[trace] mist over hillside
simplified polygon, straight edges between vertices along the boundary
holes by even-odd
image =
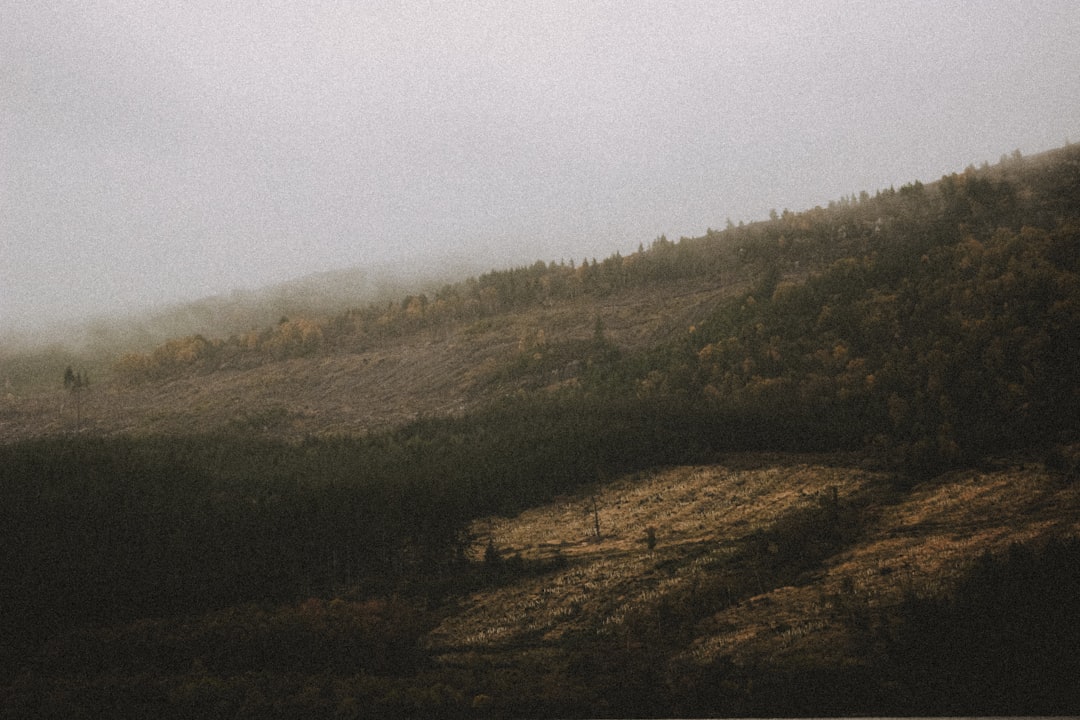
[[[79,708],[120,706],[137,717],[692,717],[1068,714],[1080,706],[1080,145],[859,194],[596,260],[540,261],[353,304],[348,273],[236,300],[235,322],[263,325],[223,334],[183,334],[91,367],[59,350],[8,359],[0,402],[0,600],[15,620],[0,653],[0,709],[31,717],[45,700],[68,717]],[[180,316],[179,324],[214,319],[214,302]],[[312,287],[345,288],[322,311]]]
[[[235,289],[230,292],[187,301],[160,304],[133,311],[54,321],[43,316],[17,326],[0,318],[0,359],[29,354],[71,356],[84,363],[99,364],[110,362],[123,353],[148,350],[172,338],[194,335],[217,338],[266,328],[287,317],[321,318],[374,303],[398,301],[411,294],[433,294],[440,288],[478,274],[528,266],[542,258],[521,255],[515,263],[504,253],[477,243],[478,252],[444,254],[392,265],[382,264],[345,267],[309,274],[261,287]],[[1054,153],[1049,151],[1025,158],[1030,163]],[[830,202],[830,206],[848,202],[848,197]],[[572,251],[563,261],[573,262],[576,256]],[[933,184],[934,179],[924,178],[915,182]],[[761,225],[763,219],[738,225]],[[885,188],[863,188],[880,194]],[[709,228],[706,234],[711,236],[718,231]]]
[[[40,326],[30,330],[9,329],[0,336],[0,357],[50,349],[88,358],[114,358],[118,353],[147,350],[171,338],[194,334],[217,337],[259,329],[275,324],[283,317],[321,317],[375,302],[395,300],[411,292],[430,292],[440,285],[461,280],[476,269],[462,263],[430,267],[355,267],[326,271],[259,288],[243,289],[186,302],[151,307],[129,314],[103,315],[55,323],[40,318]]]
[[[32,329],[0,329],[0,385],[6,392],[53,387],[67,367],[77,368],[87,377],[99,382],[109,377],[116,359],[128,353],[147,352],[173,338],[192,336],[222,337],[274,327],[284,319],[327,317],[355,307],[395,301],[412,292],[429,292],[444,283],[457,281],[469,274],[466,265],[447,264],[439,268],[356,267],[317,273],[266,287],[232,292],[183,303],[153,307],[133,313],[91,317],[53,323],[44,318]]]
[[[605,0],[584,2],[110,2],[4,3],[0,41],[0,718],[313,719],[1080,717],[1080,143],[1080,1],[906,3]]]

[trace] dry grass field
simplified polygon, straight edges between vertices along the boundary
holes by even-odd
[[[472,322],[456,322],[367,343],[359,342],[331,351],[240,369],[224,369],[209,373],[191,372],[167,380],[132,383],[96,377],[77,402],[57,377],[55,386],[0,396],[0,438],[9,442],[35,437],[78,432],[98,436],[125,434],[179,434],[237,429],[295,441],[308,435],[351,435],[394,427],[419,417],[439,417],[459,413],[494,396],[515,391],[514,382],[499,378],[499,371],[518,359],[524,347],[542,337],[549,343],[588,340],[600,319],[609,340],[627,351],[652,345],[674,329],[683,331],[711,309],[720,298],[745,288],[745,281],[718,286],[671,283],[662,289],[633,290],[608,297],[589,296]],[[557,383],[561,378],[529,378],[531,383]]]
[[[447,660],[480,652],[512,664],[544,656],[575,637],[608,636],[633,644],[643,616],[663,624],[665,603],[684,602],[701,586],[754,586],[754,567],[739,550],[741,544],[797,511],[853,503],[859,506],[859,530],[845,547],[807,568],[790,584],[769,587],[767,580],[751,594],[703,615],[681,653],[684,662],[705,664],[723,655],[738,661],[765,657],[798,662],[799,656],[832,663],[856,662],[858,656],[850,633],[853,608],[888,607],[908,597],[940,597],[983,552],[1002,552],[1015,542],[1038,542],[1080,533],[1080,487],[1034,463],[955,472],[902,493],[893,489],[888,474],[860,466],[857,456],[740,455],[706,467],[675,467],[622,478],[586,494],[527,511],[514,518],[491,518],[477,523],[475,553],[482,557],[489,542],[505,557],[565,561],[552,572],[474,594],[459,613],[447,618],[431,638]],[[655,528],[655,548],[647,548],[647,527]],[[602,534],[595,537],[593,500]],[[763,553],[781,552],[770,543]]]

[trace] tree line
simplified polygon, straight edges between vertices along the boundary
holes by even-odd
[[[196,335],[171,340],[149,352],[123,354],[112,368],[117,376],[138,382],[193,371],[206,372],[328,352],[356,351],[389,337],[454,323],[470,323],[502,313],[587,296],[594,297],[688,280],[714,284],[741,282],[749,278],[803,277],[829,271],[838,260],[874,261],[880,272],[905,273],[931,248],[952,245],[973,238],[984,244],[999,230],[1058,229],[1077,219],[1076,198],[1080,181],[1076,147],[1069,146],[1037,158],[1007,157],[997,165],[947,175],[930,185],[917,182],[848,198],[798,213],[786,210],[771,220],[708,230],[704,236],[673,241],[662,236],[627,257],[617,253],[603,260],[546,262],[490,272],[439,289],[353,309],[329,316],[282,318],[277,325],[217,339]]]

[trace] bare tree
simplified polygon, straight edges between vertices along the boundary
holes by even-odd
[[[69,391],[73,398],[76,416],[75,433],[78,434],[81,429],[81,398],[83,389],[88,385],[88,378],[84,376],[82,372],[74,372],[72,368],[68,366],[65,371],[63,380],[65,389]]]

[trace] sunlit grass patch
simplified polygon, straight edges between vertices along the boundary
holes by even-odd
[[[770,656],[778,662],[845,664],[864,653],[873,640],[872,613],[888,612],[908,599],[946,597],[984,550],[1003,550],[1013,543],[1080,532],[1080,490],[1038,467],[953,472],[904,492],[895,488],[887,474],[805,458],[774,456],[758,467],[746,455],[729,464],[665,468],[624,477],[511,518],[490,519],[477,524],[478,547],[490,537],[501,550],[533,559],[562,556],[565,568],[474,595],[459,615],[447,619],[432,637],[440,647],[504,648],[559,647],[588,638],[631,648],[650,632],[662,643],[667,623],[680,634],[669,637],[671,662],[705,666],[726,659],[739,662]],[[594,537],[592,499],[596,499],[602,536]],[[655,549],[646,544],[647,527],[655,528]]]
[[[560,498],[546,506],[530,509],[513,518],[491,518],[475,523],[472,556],[479,560],[489,541],[502,555],[537,560],[558,556],[568,563],[563,570],[476,594],[463,613],[447,620],[435,635],[439,643],[475,645],[490,641],[510,644],[524,637],[541,637],[550,643],[575,632],[610,634],[629,617],[637,617],[666,602],[683,603],[685,597],[701,594],[701,579],[709,577],[709,597],[718,592],[712,578],[743,571],[730,566],[741,538],[770,526],[794,510],[819,507],[830,498],[850,496],[878,478],[871,473],[791,462],[783,466],[752,469],[717,466],[678,467],[627,476],[576,496]],[[602,534],[596,538],[592,510],[595,500]],[[646,528],[655,528],[655,548],[649,550],[646,539]]]

